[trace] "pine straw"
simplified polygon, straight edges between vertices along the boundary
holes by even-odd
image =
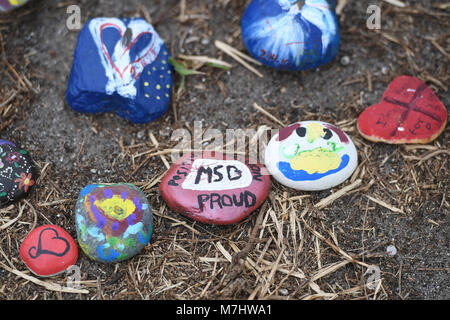
[[[116,162],[128,166],[128,172],[121,172],[124,181],[135,183],[142,188],[150,201],[154,216],[154,234],[149,245],[139,255],[123,263],[108,265],[91,262],[82,252],[77,263],[80,267],[82,279],[78,293],[66,293],[64,288],[67,278],[66,274],[43,280],[33,277],[20,260],[18,254],[21,242],[34,227],[47,223],[60,224],[75,236],[73,213],[76,195],[67,193],[73,180],[61,181],[56,170],[50,162],[35,162],[40,174],[34,191],[27,199],[0,210],[0,298],[47,299],[302,299],[373,299],[404,298],[410,293],[402,295],[402,265],[395,271],[384,250],[391,240],[377,231],[374,224],[368,224],[369,216],[397,215],[401,218],[414,217],[426,201],[433,201],[438,208],[447,212],[450,208],[448,200],[449,165],[448,130],[434,144],[391,147],[374,144],[364,140],[356,132],[356,118],[364,104],[360,94],[348,97],[332,116],[300,110],[303,120],[320,120],[336,123],[352,136],[359,153],[359,164],[353,175],[347,182],[328,191],[316,193],[298,192],[274,182],[269,197],[262,206],[242,222],[232,226],[211,226],[193,221],[175,213],[166,206],[159,193],[158,186],[170,163],[169,155],[176,145],[151,134],[146,142],[125,144],[122,136],[116,140],[122,151]],[[0,130],[23,116],[23,110],[15,111],[30,90],[24,77],[25,71],[17,71],[18,62],[8,65],[3,58],[0,69],[9,73],[10,86],[4,86],[0,102]],[[251,128],[273,128],[290,121],[286,118],[280,119],[276,112],[255,101],[255,107],[266,116],[254,119]],[[381,78],[366,74],[355,79],[342,79],[342,86],[355,85],[369,91],[376,81],[386,86],[392,78],[388,76]],[[446,89],[438,84],[448,83],[448,76],[437,75],[433,77],[409,60],[402,60],[416,72],[417,76],[437,86],[441,93]],[[407,56],[415,52],[405,42],[384,31],[382,39],[397,46],[401,56]],[[368,268],[372,265],[380,266],[382,278],[374,290],[367,286]],[[336,216],[342,217],[357,212],[362,224],[357,226],[338,223]],[[151,179],[130,182],[130,177],[143,172],[150,167],[155,173]],[[183,22],[202,13],[194,12],[184,3],[179,18]],[[348,36],[354,36],[363,42],[371,39],[372,35],[343,31]],[[435,272],[449,268],[423,268],[418,271]],[[177,123],[172,129],[183,128],[191,129],[188,124]],[[84,142],[80,142],[79,155],[83,154]],[[441,223],[430,219],[430,223],[438,227]],[[369,238],[371,246],[366,246]]]

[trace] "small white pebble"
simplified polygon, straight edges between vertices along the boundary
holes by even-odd
[[[396,247],[392,245],[391,245],[389,246],[388,246],[386,250],[389,255],[392,256],[396,255],[397,251]]]
[[[145,133],[145,132],[146,131],[142,130],[137,133],[137,137],[138,139],[142,139],[144,137]]]
[[[283,288],[280,288],[282,289],[279,289],[279,293],[284,296],[286,296],[290,293],[289,292],[287,289]]]
[[[340,61],[342,65],[346,66],[350,64],[350,58],[347,56],[343,56]]]

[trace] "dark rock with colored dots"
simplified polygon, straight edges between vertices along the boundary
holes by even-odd
[[[76,204],[75,212],[76,216],[76,226],[79,244],[84,253],[94,260],[102,262],[116,262],[128,259],[140,252],[149,242],[153,231],[153,218],[150,206],[143,192],[132,184],[121,183],[119,184],[94,184],[86,186],[81,192]]]
[[[14,143],[0,139],[0,205],[4,205],[13,202],[26,196],[35,184],[36,178],[36,171],[31,158],[27,151],[17,147]]]
[[[86,113],[114,112],[121,117],[135,123],[147,123],[163,115],[168,108],[172,90],[172,83],[173,69],[168,60],[170,56],[169,51],[153,27],[143,19],[96,18],[87,22],[80,32],[66,94],[67,103],[76,111]]]

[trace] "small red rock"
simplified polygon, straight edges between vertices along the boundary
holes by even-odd
[[[232,224],[240,221],[261,205],[268,195],[271,185],[270,177],[264,166],[258,163],[252,163],[247,159],[243,161],[231,159],[220,153],[205,152],[189,154],[179,159],[170,169],[160,184],[160,191],[164,199],[171,208],[179,213],[201,222],[221,225]]]
[[[392,144],[411,143],[429,143],[438,137],[443,131],[445,127],[447,119],[447,111],[445,107],[436,95],[425,83],[418,79],[410,76],[400,76],[391,83],[385,93],[381,102],[375,105],[369,107],[359,116],[358,123],[358,130],[363,137],[374,142],[383,142]]]
[[[74,265],[78,257],[78,248],[73,238],[63,228],[53,225],[45,225],[32,230],[23,242],[20,249],[20,256],[29,269],[36,275],[46,277],[52,276],[65,271],[71,266]]]

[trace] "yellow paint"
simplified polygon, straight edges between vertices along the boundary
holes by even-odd
[[[313,150],[303,152],[294,158],[292,160],[290,164],[293,170],[305,170],[308,174],[319,173],[324,173],[338,168],[341,162],[341,158],[337,153],[333,152],[328,149],[320,147]]]
[[[160,96],[157,96],[156,99],[159,100],[160,100]]]
[[[170,89],[170,84],[167,84],[166,87],[168,89]]]
[[[133,202],[129,199],[123,200],[120,195],[114,195],[112,198],[103,200],[102,202],[96,200],[94,204],[104,212],[107,216],[111,217],[120,221],[125,219],[135,211],[136,207]]]
[[[145,97],[148,98],[151,96],[149,94],[145,94]]]
[[[144,82],[144,86],[147,86],[145,87],[149,86],[149,83],[148,82]]]
[[[28,1],[26,0],[12,0],[8,1],[11,2],[9,3],[15,6],[19,6],[24,4]]]
[[[308,124],[306,130],[307,139],[309,143],[312,143],[317,139],[325,135],[324,129],[322,125],[318,123],[313,122]]]
[[[162,89],[161,88],[161,87],[158,83],[156,86],[157,91],[158,90]]]

